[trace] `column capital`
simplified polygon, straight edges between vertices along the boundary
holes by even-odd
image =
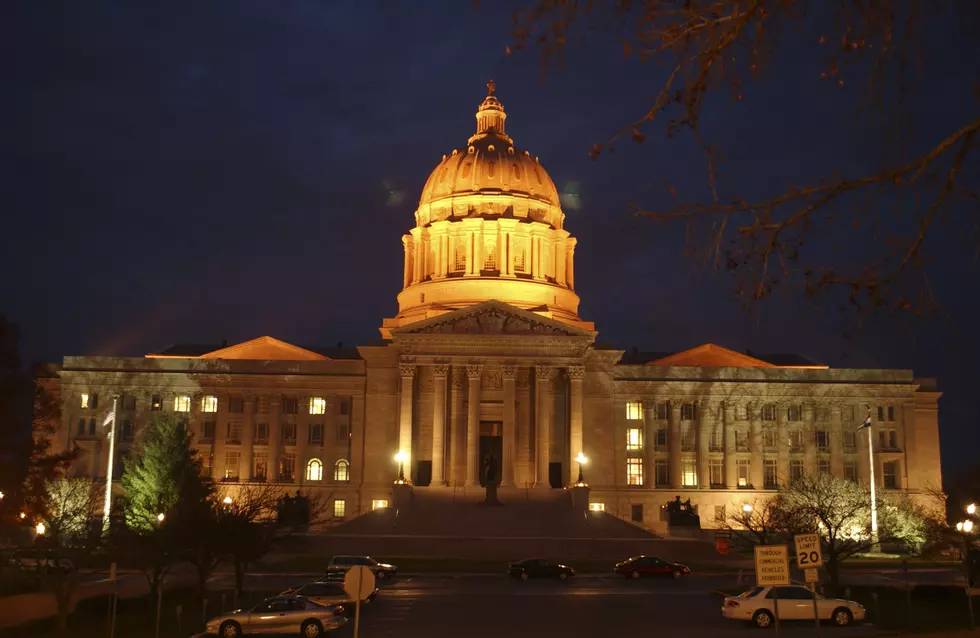
[[[536,381],[541,380],[541,381],[546,380],[549,378],[552,369],[551,366],[543,365],[535,365],[534,368],[536,377]]]
[[[465,370],[454,366],[451,371],[452,385],[454,388],[459,389],[463,388],[466,377]]]
[[[581,365],[573,365],[567,367],[567,371],[568,375],[571,380],[580,380],[584,378],[585,371],[585,367]]]
[[[479,379],[482,375],[483,370],[484,366],[481,364],[466,364],[466,374],[469,379]]]
[[[449,364],[443,363],[437,363],[432,366],[434,376],[438,379],[446,379],[449,369]]]
[[[518,366],[514,365],[504,365],[502,369],[504,379],[511,380],[515,380],[518,372]]]
[[[415,363],[399,363],[399,373],[402,378],[413,377],[415,373],[417,367]]]

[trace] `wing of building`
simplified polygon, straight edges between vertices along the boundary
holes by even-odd
[[[664,530],[664,503],[679,496],[697,506],[706,528],[732,504],[748,502],[805,473],[830,473],[866,483],[871,477],[867,434],[856,429],[872,413],[874,474],[880,489],[919,492],[941,484],[936,381],[916,379],[910,370],[833,369],[795,356],[740,353],[710,343],[677,353],[626,352],[597,345],[595,325],[579,317],[574,272],[575,239],[566,229],[557,189],[537,158],[517,147],[505,131],[506,114],[492,87],[476,113],[477,129],[464,145],[446,154],[425,183],[411,230],[403,236],[404,272],[396,317],[382,320],[380,343],[351,349],[298,346],[266,336],[235,345],[182,344],[137,358],[68,356],[44,383],[59,394],[63,405],[57,445],[83,449],[75,471],[104,478],[109,454],[102,421],[117,396],[117,454],[130,454],[153,419],[182,419],[190,425],[206,468],[216,480],[229,483],[278,482],[288,489],[328,489],[340,519],[388,505],[400,464],[415,490],[475,489],[495,472],[502,489],[558,490],[576,481],[582,453],[592,507]]]

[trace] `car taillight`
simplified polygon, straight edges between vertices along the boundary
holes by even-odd
[[[728,600],[727,602],[726,600],[726,605],[730,607],[738,607],[739,605],[738,601],[732,600]]]

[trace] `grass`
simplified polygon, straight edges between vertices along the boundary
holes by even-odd
[[[183,638],[204,631],[203,601],[192,590],[177,590],[169,592],[163,596],[160,630],[160,638]],[[120,599],[117,604],[115,638],[147,638],[155,635],[156,605],[149,597],[132,599]],[[97,597],[80,602],[74,613],[68,619],[68,634],[73,638],[105,638],[108,634],[110,597]],[[55,620],[51,619],[0,630],[0,638],[21,638],[28,635],[34,638],[53,638],[58,635]],[[207,616],[212,617],[233,607],[232,592],[208,592]],[[247,592],[239,602],[238,607],[250,606],[277,592]],[[179,622],[176,611],[179,605],[182,609]]]

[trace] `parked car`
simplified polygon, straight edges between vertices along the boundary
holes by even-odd
[[[10,566],[25,571],[42,571],[51,572],[57,569],[66,574],[74,570],[74,564],[68,559],[60,557],[54,552],[50,550],[27,549],[15,550],[9,560]]]
[[[508,565],[508,574],[513,577],[523,580],[527,580],[531,578],[556,578],[561,580],[565,580],[575,575],[574,569],[566,565],[552,562],[546,559],[526,559],[524,560],[510,562]]]
[[[347,622],[342,605],[322,605],[314,601],[296,596],[277,596],[268,598],[251,609],[245,610],[236,610],[210,619],[206,624],[206,633],[217,634],[223,638],[235,638],[242,635],[298,633],[305,638],[315,638],[325,632],[340,628]]]
[[[687,566],[657,557],[641,555],[615,564],[614,573],[635,579],[647,576],[662,576],[678,578],[690,574],[690,570]]]
[[[310,583],[297,587],[290,588],[280,593],[280,595],[290,595],[299,596],[326,605],[332,604],[346,606],[350,612],[356,602],[345,590],[342,583],[337,582],[322,578],[319,582]],[[366,598],[363,602],[370,603],[376,598],[379,590],[375,588]]]
[[[365,566],[372,570],[377,580],[382,580],[394,578],[397,573],[397,568],[393,565],[379,562],[371,557],[365,556],[358,556],[340,555],[332,557],[328,565],[327,570],[328,574],[345,573],[352,567],[359,565]]]
[[[774,625],[775,619],[773,612],[777,611],[780,620],[814,620],[813,595],[807,587],[795,585],[777,587],[767,586],[754,587],[737,596],[725,598],[720,612],[725,618],[744,621],[759,628],[767,628]],[[862,621],[865,617],[865,608],[857,602],[842,599],[828,598],[816,593],[817,601],[817,612],[820,620],[828,620],[838,626],[846,626],[855,621]]]

